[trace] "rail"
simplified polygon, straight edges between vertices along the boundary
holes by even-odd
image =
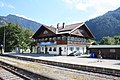
[[[43,76],[39,74],[35,73],[32,72],[18,67],[4,62],[2,61],[0,61],[0,67],[1,67],[10,72],[24,79],[25,80],[34,80],[32,79],[37,80],[55,80],[48,77],[44,76]],[[2,80],[2,78],[0,79],[1,80]]]

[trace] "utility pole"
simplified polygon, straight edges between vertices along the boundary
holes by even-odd
[[[5,52],[5,27],[4,25],[4,30],[3,41],[3,48]]]

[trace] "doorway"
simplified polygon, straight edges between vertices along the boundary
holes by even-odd
[[[37,48],[37,53],[38,53],[42,52],[39,50],[42,48],[38,47]]]
[[[59,55],[62,55],[62,49],[63,48],[59,47]]]
[[[45,54],[48,54],[47,49],[49,48],[45,47]]]

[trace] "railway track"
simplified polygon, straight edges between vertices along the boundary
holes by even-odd
[[[46,77],[36,73],[31,72],[27,70],[17,67],[7,63],[0,61],[0,80],[53,80],[53,79]]]
[[[98,77],[104,78],[108,80],[108,79],[111,80],[112,79],[112,80],[114,79],[114,80],[119,80],[120,78],[113,78],[114,76],[109,75],[109,76],[103,74],[99,74],[99,73],[92,73],[92,71],[91,72],[81,72],[80,69],[77,69],[76,70],[71,68],[71,65],[67,64],[67,65],[63,63],[60,64],[60,63],[57,63],[56,62],[54,63],[53,61],[52,63],[49,63],[49,61],[46,62],[46,61],[37,60],[37,59],[25,58],[25,57],[18,57],[17,56],[15,57],[15,56],[14,57],[13,56],[10,57],[16,58],[16,59],[25,60],[25,61],[35,62],[35,63],[40,63],[41,64],[42,63],[42,64],[47,64],[49,67],[52,67],[52,68],[59,68],[59,69],[65,70],[65,71],[71,71],[71,72],[80,73],[80,74],[86,74],[86,75],[97,76]],[[78,66],[72,65],[72,67],[77,68]],[[41,80],[49,80],[49,79],[41,79]],[[49,65],[54,65],[54,66],[49,66]],[[59,64],[61,65],[59,66]],[[66,66],[63,65],[66,65]],[[57,66],[57,67],[54,67]],[[84,68],[85,69],[86,67]],[[38,79],[35,79],[38,80]],[[63,67],[65,67],[63,68]],[[68,69],[68,68],[70,68]],[[59,66],[59,67],[58,67]],[[61,67],[62,67],[62,68]]]
[[[117,76],[115,77],[120,77],[120,70],[105,68],[90,66],[82,65],[72,64],[60,62],[51,61],[36,59],[30,58],[18,56],[4,55],[3,56],[14,58],[21,60],[29,61],[34,62],[45,64],[50,65],[62,67],[72,69],[86,71],[90,72],[103,74],[108,75]]]
[[[8,68],[2,65],[0,65],[0,80],[31,80],[31,79],[23,75],[22,75],[15,71],[10,69],[11,68]]]

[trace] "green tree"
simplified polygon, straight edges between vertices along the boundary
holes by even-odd
[[[114,45],[115,43],[115,39],[112,37],[108,37],[110,36],[106,37],[103,37],[101,41],[100,40],[100,44],[105,45]]]
[[[120,45],[120,36],[115,36],[113,37],[115,40],[115,45]]]
[[[87,42],[93,44],[97,44],[97,42],[95,40],[89,39],[88,38]]]
[[[32,37],[33,33],[31,29],[26,29],[28,28],[24,29],[24,35],[23,33],[24,37],[24,41],[22,43],[23,48],[25,49],[29,48],[30,42],[34,41],[33,40]]]
[[[14,47],[18,47],[17,46],[21,48],[27,48],[29,43],[33,40],[30,38],[33,34],[32,31],[28,30],[29,29],[24,29],[18,25],[17,24],[9,23],[5,25],[0,27],[0,31],[1,39],[0,37],[1,44],[3,44],[3,40],[4,30],[5,28],[5,51],[12,51],[12,50],[16,48]]]

